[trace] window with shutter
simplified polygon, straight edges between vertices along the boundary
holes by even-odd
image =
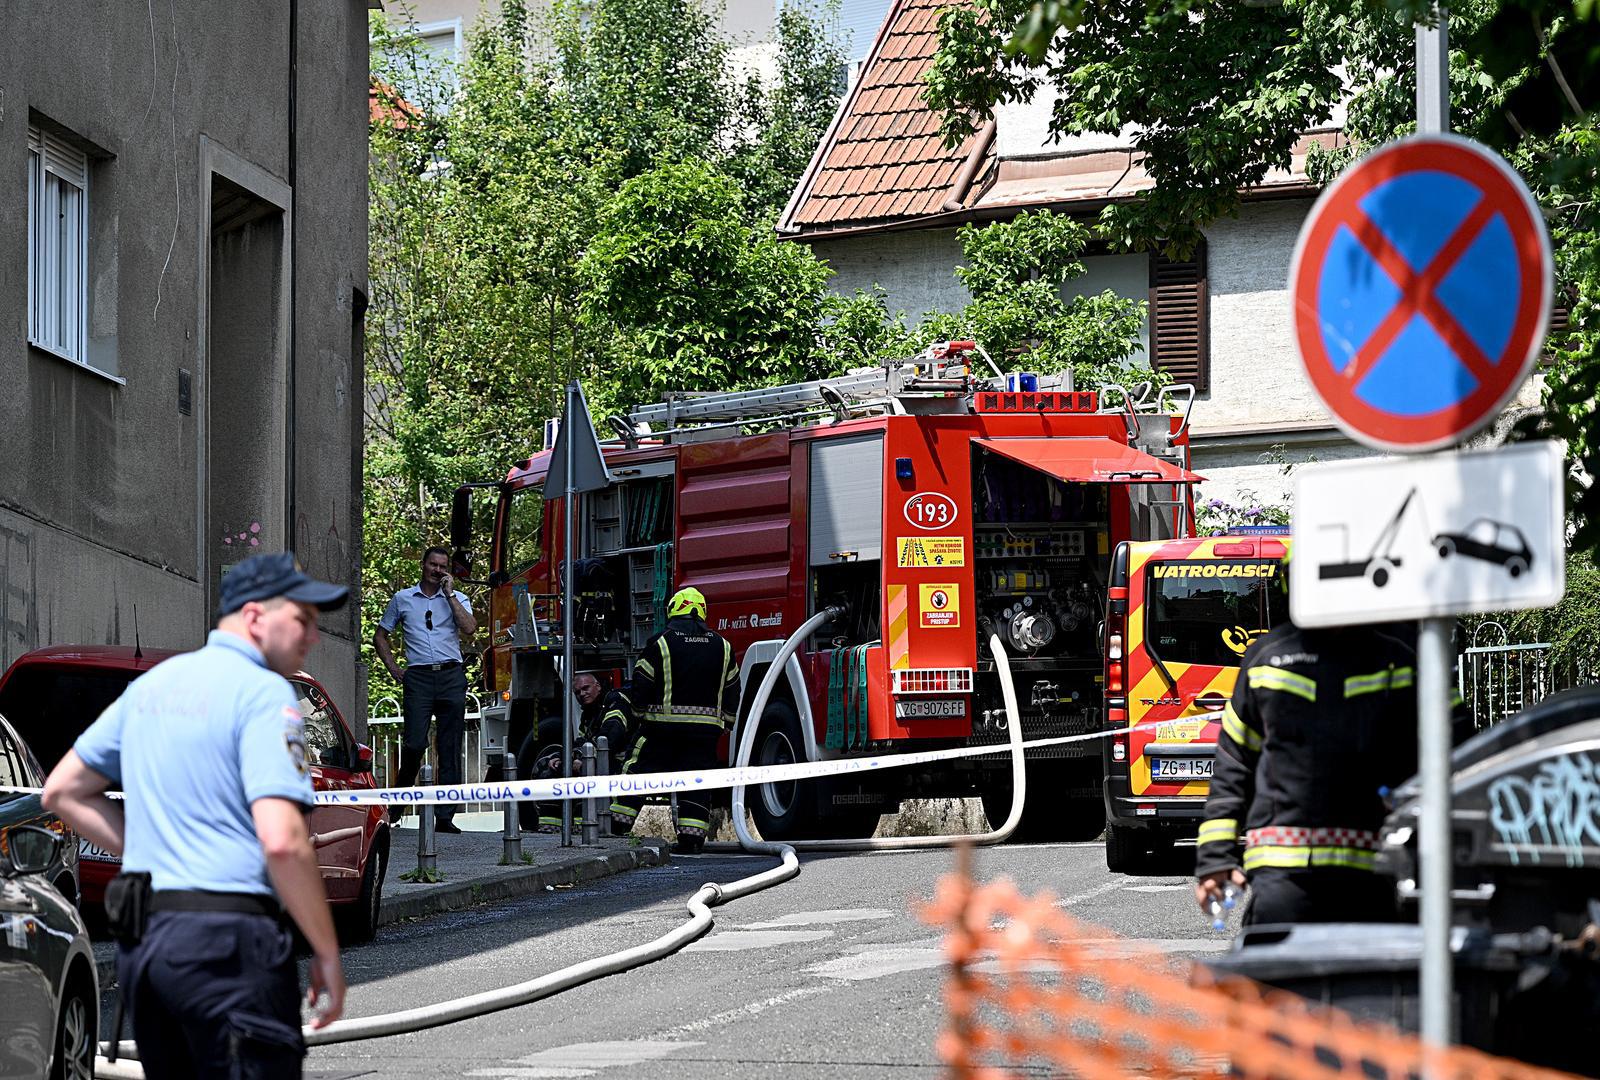
[[[1169,373],[1173,382],[1194,384],[1197,390],[1203,392],[1209,389],[1208,299],[1205,246],[1203,242],[1189,261],[1174,261],[1158,256],[1152,257],[1150,264],[1149,304],[1149,326],[1152,364],[1157,369]]]
[[[85,365],[88,210],[88,155],[55,133],[31,125],[28,131],[29,342],[66,359]]]

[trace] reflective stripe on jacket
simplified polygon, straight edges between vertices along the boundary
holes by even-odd
[[[1401,640],[1368,627],[1305,630],[1285,623],[1252,643],[1241,661],[1241,676],[1224,711],[1205,817],[1197,838],[1197,873],[1204,875],[1242,866],[1245,870],[1334,866],[1370,870],[1374,866],[1376,834],[1387,812],[1380,790],[1397,786],[1416,772],[1417,730],[1413,650]]]
[[[643,646],[633,674],[631,700],[641,719],[647,723],[702,724],[719,728],[731,724],[738,706],[739,676],[731,645],[694,616],[680,616],[669,619],[666,628]]]

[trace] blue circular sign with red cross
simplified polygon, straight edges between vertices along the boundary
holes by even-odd
[[[1301,230],[1290,270],[1295,342],[1313,388],[1345,432],[1365,444],[1387,450],[1422,452],[1456,444],[1489,422],[1521,386],[1544,341],[1553,291],[1550,246],[1537,205],[1519,177],[1501,158],[1479,144],[1451,135],[1418,135],[1384,146],[1346,170],[1321,196]]]

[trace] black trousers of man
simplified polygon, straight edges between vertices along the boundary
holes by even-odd
[[[305,1047],[301,1034],[300,993],[291,932],[281,919],[268,915],[221,911],[161,911],[153,914],[141,943],[118,951],[118,981],[126,998],[144,1075],[152,1080],[257,1080],[301,1077]]]
[[[698,769],[717,768],[717,747],[721,732],[719,727],[706,723],[644,723],[623,767],[623,774],[628,775]],[[704,795],[681,789],[674,792],[663,792],[662,796],[675,795],[677,806],[675,826],[681,832],[684,828],[697,829],[703,834],[709,831],[709,807]],[[618,797],[611,804],[613,834],[625,834],[630,831],[640,809],[651,796],[642,794]]]
[[[408,664],[403,675],[403,742],[400,766],[395,786],[408,787],[414,785],[424,755],[428,748],[430,719],[437,720],[436,740],[438,757],[434,781],[439,784],[460,784],[462,780],[462,760],[466,687],[465,669],[460,662],[436,665]],[[460,807],[453,805],[439,805],[436,811],[436,821],[450,822]]]
[[[1246,926],[1284,923],[1391,922],[1398,919],[1392,880],[1367,870],[1329,867],[1300,869],[1262,868],[1249,873],[1250,898],[1241,923]]]

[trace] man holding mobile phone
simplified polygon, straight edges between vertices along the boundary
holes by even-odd
[[[418,585],[395,592],[373,633],[374,649],[394,679],[402,685],[404,729],[401,761],[395,787],[413,786],[429,743],[430,720],[437,720],[437,781],[441,784],[461,784],[466,682],[460,643],[475,633],[476,625],[469,600],[453,588],[448,550],[437,545],[424,551]],[[437,809],[436,828],[439,833],[459,834],[462,830],[452,822],[457,806],[441,805]],[[395,661],[390,635],[398,625],[402,631],[406,660],[404,669]],[[391,820],[399,811],[391,808]]]

